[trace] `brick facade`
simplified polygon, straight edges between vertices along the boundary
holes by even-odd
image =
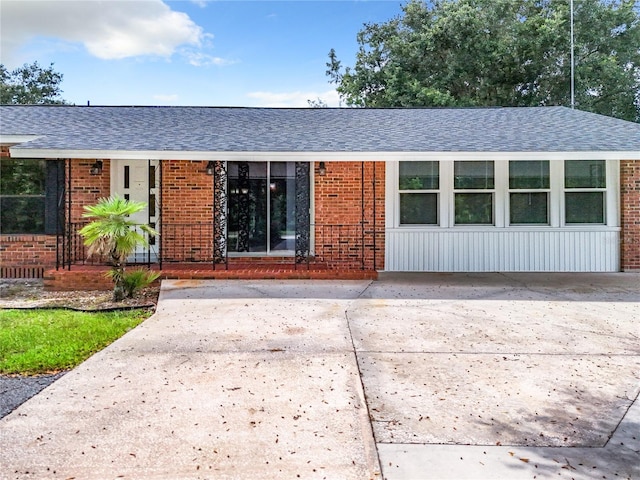
[[[330,264],[334,261],[344,265],[346,259],[349,267],[371,270],[380,270],[384,268],[384,236],[385,214],[384,210],[385,166],[383,162],[326,162],[326,175],[320,176],[318,170],[319,164],[314,165],[316,170],[314,187],[315,219],[315,252],[317,258]]]
[[[621,192],[621,220],[622,224],[621,241],[621,267],[622,271],[636,271],[640,270],[640,161],[624,160],[620,162]]]
[[[165,262],[197,262],[212,258],[212,231],[211,224],[213,220],[213,176],[207,175],[205,171],[207,162],[201,161],[177,161],[173,160],[160,162],[161,170],[161,235],[159,239],[161,243],[161,254]]]
[[[56,266],[57,248],[55,235],[31,235],[9,234],[0,236],[0,278],[38,278],[43,276],[43,272]],[[73,159],[66,162],[65,167],[66,178],[65,187],[66,189],[71,178],[71,221],[74,223],[87,221],[82,216],[84,205],[95,204],[99,198],[110,196],[110,184],[109,161],[105,160],[103,164],[103,173],[99,175],[90,175],[89,171],[95,160],[85,160]],[[9,157],[9,147],[1,146],[0,153],[2,157]],[[68,216],[69,192],[66,194],[65,216]],[[69,177],[69,164],[72,172]]]
[[[70,186],[70,192],[67,193],[66,201],[69,202],[69,194],[71,199],[71,222],[76,223],[86,223],[87,219],[83,218],[84,206],[96,204],[99,199],[109,197],[111,193],[110,170],[110,160],[103,160],[103,172],[99,175],[90,175],[90,169],[96,160],[73,159],[69,161],[71,165]]]
[[[53,235],[0,235],[0,278],[38,278],[42,277],[44,271],[48,268],[55,267],[56,261],[56,237]]]
[[[318,162],[314,163],[313,204],[313,222],[315,226],[312,232],[315,260],[322,265],[360,270],[383,270],[385,241],[385,162],[325,162],[326,174],[320,175]],[[211,258],[213,197],[213,177],[205,173],[206,161],[172,161],[160,161],[161,174],[161,252],[167,269],[171,262],[196,262]],[[40,277],[46,269],[54,268],[56,263],[56,237],[52,235],[0,235],[0,276],[5,277]],[[640,161],[624,160],[620,162],[621,192],[621,271],[640,271]],[[82,222],[83,205],[96,204],[98,198],[110,196],[110,161],[104,159],[102,175],[90,175],[89,170],[94,160],[71,159],[67,163],[67,174],[70,165],[70,189],[72,222]],[[9,147],[1,146],[0,153],[4,158],[9,156]]]

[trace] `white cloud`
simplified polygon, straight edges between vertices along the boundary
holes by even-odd
[[[2,0],[0,4],[2,19],[2,30],[1,35],[3,62],[7,64],[21,47],[34,38],[51,39],[55,42],[81,43],[90,54],[101,59],[120,59],[139,56],[158,56],[168,58],[185,46],[195,49],[206,46],[211,35],[206,33],[184,13],[174,11],[160,0],[137,0],[131,1],[115,0],[97,1],[93,0],[75,1],[64,0],[58,1],[38,0],[34,1]]]
[[[213,65],[216,66],[224,66],[233,64],[237,62],[219,57],[214,56],[198,51],[194,51],[185,49],[181,53],[187,60],[189,64],[196,67]]]
[[[319,98],[330,107],[335,107],[340,106],[340,99],[338,93],[334,90],[324,91],[326,92],[308,91],[305,92],[301,91],[279,93],[263,91],[251,92],[246,95],[258,101],[255,106],[260,107],[273,107],[277,108],[288,107],[309,107],[308,100],[316,101]]]

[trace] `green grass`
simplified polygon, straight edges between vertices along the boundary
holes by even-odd
[[[0,374],[35,374],[50,373],[73,368],[90,356],[105,347],[150,316],[151,312],[147,310],[136,310],[105,312],[82,312],[59,309],[46,309],[12,310],[0,310]]]

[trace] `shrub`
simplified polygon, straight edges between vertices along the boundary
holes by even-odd
[[[126,272],[122,276],[121,282],[125,296],[129,298],[133,297],[138,291],[150,285],[160,277],[161,273],[143,269],[138,269]],[[107,275],[113,278],[116,273],[112,270],[106,273]]]

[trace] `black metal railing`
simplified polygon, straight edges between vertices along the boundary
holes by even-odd
[[[376,269],[381,263],[383,256],[384,230],[365,223],[351,224],[310,224],[311,247],[304,258],[290,252],[278,258],[278,264],[286,264],[290,254],[290,264],[296,268],[310,269],[312,265],[335,269]],[[170,264],[187,264],[208,265],[211,269],[228,268],[229,262],[229,252],[222,258],[214,256],[214,226],[212,222],[198,223],[163,223],[159,226],[160,236],[151,239],[150,244],[146,249],[130,259],[130,263],[145,264],[157,264],[160,269]],[[105,264],[99,258],[88,258],[88,249],[85,245],[79,231],[86,223],[67,223],[64,234],[58,235],[58,260],[57,268],[69,268],[73,265],[98,265]],[[241,252],[231,258],[240,262]]]

